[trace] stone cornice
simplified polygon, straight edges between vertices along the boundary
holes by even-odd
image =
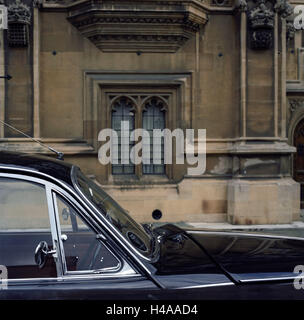
[[[115,1],[109,0],[93,0],[91,1],[66,1],[68,15],[67,19],[87,38],[103,51],[128,52],[176,52],[180,47],[206,24],[208,20],[207,11],[203,5],[203,1],[193,0],[158,1],[142,0]]]
[[[159,0],[145,0],[145,2],[158,5],[179,5],[192,2],[191,3],[203,8],[209,12],[228,12],[232,13],[237,5],[238,0],[169,0],[165,1]],[[80,5],[88,0],[37,0],[41,3],[41,7],[46,10],[69,10],[69,8]],[[144,1],[140,0],[135,0],[131,2],[138,2],[140,3]],[[120,2],[118,0],[116,3]]]

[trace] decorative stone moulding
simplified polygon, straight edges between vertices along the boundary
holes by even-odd
[[[25,4],[20,0],[15,0],[15,2],[11,3],[8,7],[8,23],[17,23],[28,24],[28,26],[31,22],[31,9]]]
[[[92,0],[86,1],[71,2],[67,7],[68,19],[79,31],[99,48],[103,51],[126,52],[175,52],[203,26],[207,21],[207,14],[202,1],[194,0],[156,1],[146,0]]]
[[[273,34],[275,14],[278,13],[278,15],[285,19],[294,13],[292,7],[287,0],[278,0],[274,1],[264,0],[253,0],[250,4],[247,13],[249,29],[250,37],[250,43],[252,49],[261,49],[263,50],[271,48],[273,43]],[[292,37],[292,31],[289,27],[287,30],[287,36],[288,38]]]

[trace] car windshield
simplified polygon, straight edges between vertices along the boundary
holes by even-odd
[[[120,205],[115,201],[95,183],[87,177],[77,168],[74,172],[73,180],[77,185],[83,195],[93,203],[106,218],[110,221],[113,226],[117,228],[122,235],[142,254],[147,257],[151,256],[153,249],[153,237],[149,234],[146,231],[141,225],[134,221]]]

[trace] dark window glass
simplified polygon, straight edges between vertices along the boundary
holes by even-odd
[[[9,46],[14,47],[23,47],[28,45],[28,27],[26,24],[22,23],[10,23],[8,26],[8,34],[7,32],[8,38],[8,42]]]
[[[143,112],[143,129],[149,132],[150,140],[150,164],[143,164],[143,174],[165,174],[164,155],[164,138],[162,137],[160,141],[156,143],[153,143],[153,129],[165,129],[165,117],[164,104],[162,100],[155,98],[153,98],[146,103],[145,104],[145,108]],[[159,160],[160,164],[153,163],[153,158]]]
[[[129,141],[126,142],[121,139],[121,122],[124,121],[128,122],[129,126],[129,137],[131,131],[135,130],[135,117],[134,106],[131,100],[127,98],[123,97],[115,101],[112,107],[112,129],[116,131],[118,135],[118,146],[112,146],[113,151],[117,150],[117,158],[118,164],[112,164],[112,175],[129,175],[135,173],[135,167],[130,158],[130,152],[135,143]],[[129,164],[122,164],[122,156],[121,154],[122,146],[127,143],[129,146],[129,153],[124,155],[123,156],[124,160],[128,160]],[[115,157],[115,152],[114,153],[114,159]]]

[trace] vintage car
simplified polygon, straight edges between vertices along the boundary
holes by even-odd
[[[181,299],[304,299],[304,289],[294,287],[294,280],[301,274],[293,272],[296,266],[304,264],[304,239],[297,238],[249,233],[182,229],[172,224],[166,224],[156,227],[136,223],[125,210],[118,205],[102,188],[84,175],[78,167],[62,161],[43,156],[37,156],[2,151],[0,155],[0,262],[1,268],[0,299]]]

